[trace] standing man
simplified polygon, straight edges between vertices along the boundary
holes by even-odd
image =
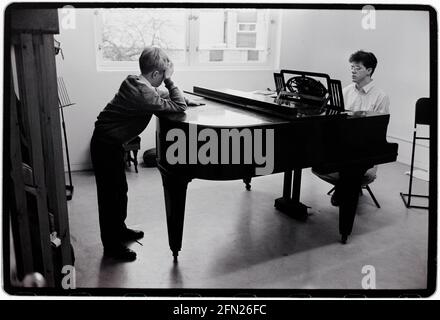
[[[176,87],[171,79],[174,69],[171,61],[162,49],[155,47],[146,47],[139,58],[140,75],[129,75],[122,83],[117,93],[98,116],[91,142],[91,157],[96,179],[101,238],[104,249],[104,256],[123,261],[132,261],[136,259],[136,253],[126,246],[124,242],[142,239],[144,232],[127,228],[125,221],[127,214],[127,195],[128,187],[126,179],[123,144],[138,136],[147,126],[153,114],[176,112],[182,112],[186,110],[187,104],[180,90]],[[156,89],[164,82],[168,91],[165,95]]]

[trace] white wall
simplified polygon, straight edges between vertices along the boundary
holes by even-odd
[[[391,119],[388,131],[388,141],[399,143],[399,161],[409,164],[411,153],[412,130],[414,119],[414,103],[420,97],[429,96],[429,38],[428,13],[396,11],[377,11],[376,30],[363,30],[361,26],[361,12],[353,11],[301,10],[283,10],[280,61],[280,68],[325,72],[333,78],[340,79],[345,86],[350,83],[349,55],[357,49],[369,50],[375,53],[379,61],[374,78],[377,82],[391,97]],[[60,35],[56,37],[62,44],[65,60],[57,56],[57,73],[64,77],[71,99],[76,105],[65,110],[66,123],[68,134],[70,155],[73,171],[90,168],[89,143],[97,115],[114,95],[123,79],[132,72],[98,72],[96,65],[93,10],[79,9],[76,13],[76,29],[60,29]],[[181,89],[190,91],[193,86],[202,86],[215,88],[228,87],[245,90],[255,90],[273,86],[272,71],[180,71],[176,70],[174,79]],[[144,150],[155,147],[154,135],[155,123],[154,118],[141,136],[142,142],[141,156]],[[416,149],[416,167],[428,168],[428,147],[421,146]]]
[[[374,52],[378,60],[378,65],[373,78],[382,89],[390,96],[391,104],[390,108],[391,116],[388,132],[388,142],[399,142],[399,152],[398,161],[410,164],[412,138],[414,122],[414,110],[416,99],[429,95],[429,12],[381,11],[376,11],[376,30],[363,30],[361,22],[363,16],[361,11],[345,10],[283,10],[282,40],[280,62],[281,68],[312,71],[328,73],[332,78],[340,79],[345,87],[351,82],[350,67],[348,61],[350,54],[359,49],[363,49]],[[429,157],[427,145],[422,143],[416,150],[416,166],[427,169]],[[421,134],[427,132],[425,127],[420,129]]]
[[[94,18],[93,9],[76,9],[76,29],[60,29],[60,34],[55,37],[61,44],[65,58],[63,61],[60,55],[57,56],[57,72],[59,76],[63,76],[71,99],[77,105],[64,109],[68,136],[68,143],[72,170],[81,170],[90,168],[89,145],[94,126],[94,122],[99,113],[112,98],[127,75],[140,72],[97,71],[95,49]],[[272,71],[182,71],[176,70],[173,80],[182,90],[192,91],[192,86],[201,86],[215,88],[230,87],[245,90],[255,90],[271,86],[273,82]],[[141,151],[138,156],[142,157],[143,151],[155,147],[155,121],[154,116],[148,127],[141,135]]]

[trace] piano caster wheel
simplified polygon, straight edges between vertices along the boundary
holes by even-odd
[[[178,252],[173,252],[173,262],[176,263],[178,262]]]
[[[342,235],[341,238],[341,242],[342,244],[346,244],[347,242],[348,236],[346,235]]]
[[[250,191],[251,187],[251,178],[243,178],[243,182],[245,183],[245,187],[247,191]]]

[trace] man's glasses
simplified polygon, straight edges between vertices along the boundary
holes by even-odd
[[[358,65],[351,65],[351,71],[360,71],[365,69],[365,67]]]

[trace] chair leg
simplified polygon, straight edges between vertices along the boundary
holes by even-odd
[[[415,154],[416,132],[417,127],[416,125],[414,126],[413,139],[412,151],[411,162],[410,174],[409,185],[408,198],[407,207],[411,206],[412,188],[413,177],[414,165]]]
[[[125,160],[127,167],[130,167],[131,166],[130,159],[130,153],[131,152],[127,151],[125,153]]]
[[[365,188],[369,193],[374,202],[377,207],[377,208],[381,208],[377,200],[371,190],[369,186],[367,185],[366,184]]]
[[[327,194],[327,195],[331,195],[335,189],[335,185]]]

